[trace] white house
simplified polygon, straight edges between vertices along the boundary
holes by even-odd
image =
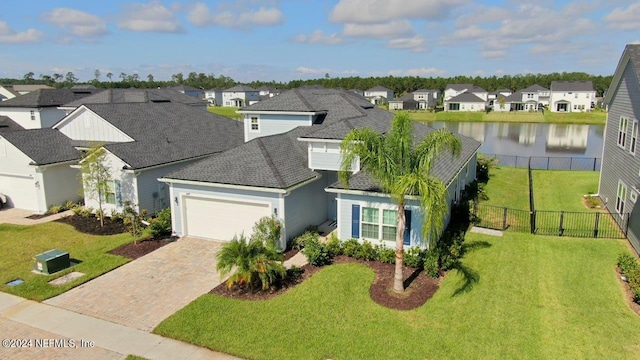
[[[538,110],[542,108],[548,107],[549,104],[550,90],[536,84],[535,84],[520,91],[522,95],[522,101],[524,104],[524,111],[534,111]]]
[[[171,88],[171,89],[186,95],[188,96],[192,96],[201,99],[203,99],[205,95],[204,94],[204,90],[187,85],[179,85]]]
[[[449,84],[445,87],[444,98],[445,102],[463,93],[467,93],[472,94],[476,96],[486,102],[488,99],[488,92],[481,88],[472,84]]]
[[[486,105],[486,101],[472,93],[464,92],[454,97],[444,101],[444,111],[485,111]]]
[[[27,94],[27,93],[41,89],[55,89],[47,85],[0,85],[0,102],[6,100],[14,98],[21,95]]]
[[[418,109],[432,109],[436,107],[440,96],[440,91],[436,89],[420,89],[413,92],[413,96],[414,100],[418,102]]]
[[[595,106],[596,98],[596,94],[591,81],[553,81],[551,84],[549,104],[550,111],[555,112],[579,112],[590,111]]]
[[[221,106],[223,101],[223,95],[222,97],[223,91],[222,89],[217,89],[213,88],[215,89],[210,89],[205,91],[205,99],[209,105],[216,106]]]
[[[372,104],[384,104],[389,101],[394,99],[394,95],[393,91],[383,86],[376,86],[369,89],[364,92],[364,97],[368,99]]]
[[[69,167],[80,159],[80,153],[74,148],[70,139],[58,131],[50,128],[42,129],[7,131],[0,131],[0,193],[6,197],[7,206],[31,211],[38,214],[44,214],[51,206],[63,204],[67,201],[80,201],[80,184],[78,180],[78,170]]]
[[[238,85],[228,89],[224,90],[222,94],[222,106],[229,107],[243,107],[248,106],[259,101],[260,99],[259,91],[250,87],[242,85]]]

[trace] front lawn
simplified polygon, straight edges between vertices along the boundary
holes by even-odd
[[[227,107],[218,106],[214,107],[208,107],[207,109],[209,112],[237,120],[242,118],[242,115],[235,112],[240,109],[239,108],[233,107]]]
[[[0,291],[39,301],[61,294],[71,288],[124,264],[130,260],[123,257],[109,254],[107,252],[121,245],[131,242],[132,238],[129,233],[107,236],[97,236],[84,234],[77,231],[70,225],[54,222],[30,226],[22,226],[6,224],[0,224],[0,277]],[[82,262],[77,265],[50,276],[32,273],[34,256],[50,249],[58,249],[69,252],[71,258]],[[87,275],[66,284],[58,286],[51,285],[47,282],[73,271],[83,272]],[[11,287],[5,284],[15,279],[23,279],[24,283]]]
[[[607,113],[603,110],[593,110],[595,111],[585,112],[557,113],[549,111],[545,111],[544,118],[546,123],[555,123],[578,124],[584,124],[603,125],[606,123],[606,119]]]
[[[243,357],[259,359],[320,359],[328,358],[351,359],[428,358],[440,359],[477,358],[496,359],[546,359],[550,358],[619,359],[636,359],[640,346],[640,338],[634,335],[640,327],[640,319],[626,304],[615,270],[617,254],[628,250],[624,241],[548,237],[506,232],[503,238],[468,233],[465,247],[469,249],[462,262],[464,271],[453,270],[445,278],[435,296],[420,308],[409,311],[391,310],[376,304],[369,296],[369,288],[374,277],[372,270],[360,264],[342,264],[327,267],[296,288],[274,299],[254,302],[237,300],[206,294],[161,323],[153,332]]]
[[[598,192],[599,172],[591,171],[565,171],[543,170],[533,170],[534,200],[536,209],[545,210],[557,210],[579,212],[592,211],[583,204],[583,195]]]
[[[485,201],[482,201],[482,204],[526,210],[529,210],[529,201],[528,178],[527,169],[502,166],[491,169],[491,176],[485,188],[485,192],[489,198]]]
[[[546,111],[544,113],[538,112],[520,111],[516,112],[472,112],[470,111],[450,112],[408,111],[411,118],[415,121],[427,122],[442,121],[467,122],[506,122],[529,123],[542,123],[575,124],[604,125],[606,121],[606,112],[597,110],[599,111],[568,113],[557,113]],[[398,111],[392,111],[394,114]]]

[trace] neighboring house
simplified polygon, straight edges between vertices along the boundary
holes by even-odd
[[[186,95],[171,89],[108,89],[66,104],[58,107],[68,113],[84,104],[113,104],[136,103],[175,103],[187,105],[204,110],[206,110],[206,102],[201,99]]]
[[[444,97],[444,101],[447,101],[461,94],[466,93],[475,95],[481,99],[486,102],[488,99],[488,92],[481,88],[472,84],[448,84],[445,88]]]
[[[263,99],[269,98],[280,94],[280,90],[277,89],[273,87],[265,86],[263,86],[257,89],[259,92],[259,96]]]
[[[171,201],[167,187],[157,179],[194,161],[213,154],[221,152],[242,144],[243,140],[242,123],[184,104],[168,102],[162,103],[143,102],[131,103],[84,104],[80,106],[53,127],[71,139],[74,145],[81,149],[86,149],[100,143],[107,152],[112,181],[103,208],[108,215],[112,211],[122,211],[122,202],[127,200],[152,213],[167,207]],[[85,198],[85,205],[95,209],[99,206],[96,199]]]
[[[199,99],[203,99],[205,96],[204,92],[202,89],[196,88],[192,86],[186,85],[179,85],[171,88],[171,89],[186,95],[189,96],[195,97]]]
[[[27,93],[41,89],[55,89],[47,85],[0,85],[0,102],[6,100],[14,98],[21,95],[27,94]]]
[[[385,104],[394,99],[394,95],[393,91],[383,86],[376,86],[369,89],[364,92],[364,97],[368,99],[373,105]]]
[[[389,101],[389,110],[417,110],[419,107],[419,102],[415,100],[413,94],[407,94],[399,98]]]
[[[580,112],[589,111],[595,107],[596,98],[596,94],[591,81],[553,81],[551,85],[549,103],[550,112]]]
[[[273,215],[284,222],[280,246],[284,248],[287,241],[304,232],[311,225],[322,225],[336,230],[341,241],[354,238],[384,243],[392,248],[395,244],[396,204],[365,174],[359,171],[358,160],[353,163],[352,169],[355,173],[348,189],[337,183],[341,160],[340,143],[352,128],[368,127],[379,133],[388,132],[394,115],[376,107],[357,94],[345,90],[318,88],[301,88],[284,92],[278,96],[239,110],[244,116],[245,144],[190,165],[161,179],[170,186],[173,231],[180,236],[186,235],[227,242],[237,234],[251,235],[253,224],[262,217]],[[446,184],[448,203],[458,200],[464,187],[475,178],[476,156],[480,143],[467,137],[457,135],[463,143],[460,158],[445,154],[436,161],[432,172]],[[409,197],[406,203],[408,223],[405,240],[408,245],[425,247],[421,229],[423,216],[417,200]],[[423,124],[414,123],[416,137],[421,138],[435,130]]]
[[[48,128],[52,126],[64,117],[68,113],[63,109],[57,108],[63,105],[93,94],[101,90],[83,89],[40,89],[15,98],[0,102],[0,115],[7,116],[24,128],[27,129]]]
[[[438,103],[438,100],[440,96],[440,91],[435,89],[420,89],[413,92],[413,99],[417,101],[419,109],[432,109],[436,107]]]
[[[224,90],[222,94],[222,106],[229,107],[243,107],[248,106],[255,103],[259,101],[260,99],[259,91],[248,86],[240,85]]]
[[[640,193],[640,155],[638,147],[638,122],[640,118],[640,45],[627,45],[618,64],[604,102],[608,107],[607,121],[605,129],[604,145],[598,195],[618,223],[624,229],[628,227],[627,236],[635,251],[640,254],[640,206],[637,201]],[[628,217],[628,225],[624,221]]]
[[[69,166],[76,163],[80,157],[80,153],[74,148],[71,140],[57,130],[47,128],[41,129],[6,131],[0,131],[0,193],[6,196],[8,206],[28,210],[38,214],[44,214],[52,205],[60,205],[67,201],[77,201],[81,198],[79,194],[80,184],[78,180],[78,170]]]
[[[208,105],[215,106],[222,106],[222,98],[223,89],[219,89],[213,88],[215,89],[206,90],[205,93],[205,101],[206,99]]]
[[[364,97],[364,93],[365,93],[363,90],[359,89],[349,89],[348,91],[352,92],[359,95],[360,96]]]
[[[11,119],[9,117],[0,115],[0,132],[3,131],[8,131],[23,130],[25,129]]]
[[[535,111],[549,106],[550,90],[536,84],[535,84],[520,91],[522,95],[522,100],[524,104],[524,110],[531,111]]]
[[[488,93],[487,98],[487,102],[488,100],[487,106],[494,110],[495,111],[498,104],[498,100],[501,98],[505,98],[509,96],[513,93],[511,90],[507,89],[500,89],[493,92]],[[497,111],[503,111],[504,107]]]
[[[454,97],[444,101],[444,111],[485,111],[486,104],[485,100],[471,93],[465,92]]]

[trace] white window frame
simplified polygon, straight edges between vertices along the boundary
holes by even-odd
[[[634,204],[636,203],[637,199],[637,194],[634,190],[630,191],[629,196],[630,201]]]
[[[620,180],[619,179],[617,191],[616,198],[615,208],[618,213],[619,214],[623,214],[626,203],[626,199],[628,191],[628,189],[626,185]]]
[[[33,122],[34,121],[36,120],[35,111],[36,110],[30,110],[30,118]]]
[[[252,132],[259,132],[260,130],[260,118],[257,116],[251,116],[249,120],[249,130]],[[255,124],[255,128],[254,130],[254,126]],[[254,121],[255,119],[255,123]]]
[[[630,148],[629,150],[630,154],[635,155],[637,145],[638,129],[638,122],[637,120],[633,120],[632,124],[632,128],[630,144]]]
[[[116,184],[116,180],[110,180],[107,182],[108,188],[105,192],[104,197],[104,202],[107,204],[114,205],[118,205],[117,202],[117,193],[116,195],[117,189]],[[111,193],[113,197],[113,202],[109,201],[109,197]]]
[[[380,232],[381,218],[380,220],[381,213],[380,208],[371,206],[363,206],[361,211],[360,220],[361,234],[360,232],[362,238],[372,240],[380,240]],[[369,209],[377,211],[376,222],[365,221],[364,217],[365,209]],[[375,226],[377,230],[377,234],[376,238],[365,236],[364,231],[364,225]]]
[[[618,146],[624,149],[626,146],[626,133],[629,119],[625,117],[621,116],[620,118],[619,125],[617,143]]]
[[[381,221],[382,219],[380,226],[380,239],[384,241],[395,241],[395,238],[397,234],[397,210],[387,209],[382,209],[381,214]],[[393,220],[392,224],[384,222],[384,213],[387,212],[392,212],[394,213]],[[392,228],[394,229],[393,233],[394,233],[391,239],[385,239],[384,236],[384,229],[387,228]]]

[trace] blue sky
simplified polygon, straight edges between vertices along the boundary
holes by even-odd
[[[0,17],[0,77],[21,77],[31,70],[35,75],[72,72],[83,81],[93,79],[95,69],[101,70],[102,80],[109,71],[117,81],[119,73],[138,74],[142,80],[150,73],[158,80],[167,80],[175,73],[203,72],[229,76],[238,81],[267,80],[283,81],[322,77],[327,73],[333,77],[358,76],[421,76],[492,75],[581,71],[593,74],[612,75],[625,44],[640,42],[640,2],[627,0],[556,1],[538,0],[485,1],[453,0],[322,0],[148,1],[119,0],[101,1],[72,0],[63,1],[22,0],[4,2]]]

